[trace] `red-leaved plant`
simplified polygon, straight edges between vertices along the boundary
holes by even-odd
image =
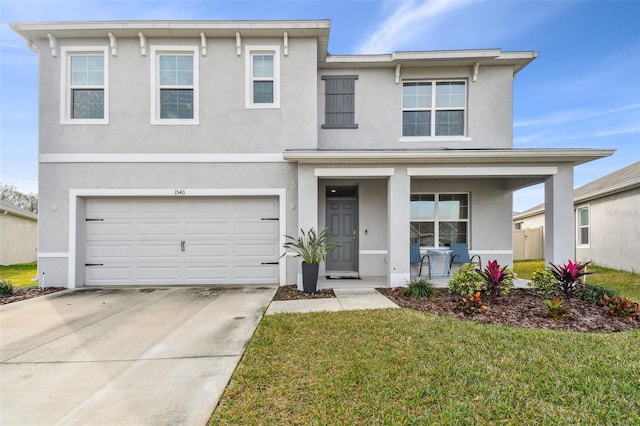
[[[492,304],[499,293],[508,293],[512,286],[514,274],[507,266],[501,267],[496,260],[493,260],[488,262],[484,270],[477,269],[476,272],[480,274],[485,281],[490,300]]]
[[[565,299],[568,300],[574,295],[578,284],[582,283],[581,277],[592,273],[586,271],[586,266],[590,264],[590,261],[584,263],[569,261],[561,266],[550,263],[552,267],[551,272],[558,281],[559,285],[559,288],[564,295]]]

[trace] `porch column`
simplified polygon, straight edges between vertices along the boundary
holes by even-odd
[[[312,227],[319,233],[318,224],[318,179],[315,175],[315,169],[313,166],[298,164],[298,200],[297,207],[298,213],[297,228],[292,236],[298,236],[301,228],[306,232]],[[302,291],[302,272],[300,267],[298,267],[298,277],[297,281],[298,285],[298,289]],[[300,263],[299,258],[288,257],[289,261]]]
[[[389,177],[388,186],[388,271],[388,285],[393,287],[406,285],[410,279],[410,187],[411,179],[407,174],[406,168],[396,168],[395,174]]]
[[[561,264],[575,257],[575,234],[573,204],[573,164],[562,164],[557,166],[557,173],[545,178],[545,246],[544,250],[546,263]]]

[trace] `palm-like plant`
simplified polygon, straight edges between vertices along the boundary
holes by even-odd
[[[508,293],[512,286],[514,274],[507,266],[501,267],[496,260],[493,260],[488,262],[484,270],[477,269],[476,272],[480,274],[485,281],[486,287],[489,294],[491,304],[500,293]]]
[[[305,263],[319,263],[325,260],[327,253],[340,246],[338,244],[328,240],[328,228],[326,228],[318,234],[312,227],[307,233],[301,228],[299,237],[294,237],[286,235],[287,242],[282,246],[286,249],[296,253],[296,257],[302,257]]]
[[[577,285],[581,283],[581,277],[592,273],[586,271],[586,267],[591,263],[590,261],[583,263],[570,261],[561,266],[550,263],[552,268],[551,272],[558,281],[560,289],[564,295],[566,300],[570,299],[576,291]]]

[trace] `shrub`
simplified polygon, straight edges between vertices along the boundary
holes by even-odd
[[[482,304],[481,297],[481,292],[475,292],[472,296],[464,297],[459,298],[456,306],[455,310],[462,313],[467,316],[472,315],[479,311],[483,311],[489,309],[484,305]]]
[[[590,272],[586,272],[586,266],[591,262],[580,263],[582,262],[574,262],[570,260],[568,262],[561,266],[550,264],[552,268],[551,272],[558,281],[559,282],[560,290],[564,295],[566,300],[569,300],[573,295],[576,290],[577,285],[581,283],[580,278],[585,275],[591,274]]]
[[[623,318],[632,322],[634,317],[640,317],[640,309],[639,304],[630,299],[623,296],[618,297],[606,297],[601,300],[605,308],[610,315]]]
[[[531,284],[537,292],[547,296],[557,296],[559,293],[558,282],[557,280],[549,269],[545,267],[546,268],[541,268],[533,272]]]
[[[577,288],[575,293],[576,297],[582,300],[596,304],[600,302],[604,298],[608,298],[620,295],[617,291],[609,289],[601,285],[597,284],[580,284]]]
[[[13,284],[9,281],[0,280],[0,295],[12,295],[14,292]]]
[[[496,259],[488,262],[484,270],[477,269],[476,272],[481,275],[483,279],[490,298],[490,302],[494,301],[498,294],[507,294],[513,286],[513,279],[514,275],[513,271],[509,269],[505,266],[501,268]]]
[[[472,297],[475,293],[483,291],[484,287],[484,279],[476,270],[474,264],[467,263],[462,265],[459,269],[455,271],[451,280],[449,281],[448,286],[450,292],[465,297]]]
[[[543,300],[543,302],[547,307],[549,311],[549,316],[554,319],[558,320],[563,319],[566,315],[567,309],[563,307],[563,301],[558,295],[551,300]]]
[[[408,287],[405,291],[405,295],[413,298],[417,298],[432,297],[435,295],[435,289],[433,285],[424,279],[414,279],[409,283]]]

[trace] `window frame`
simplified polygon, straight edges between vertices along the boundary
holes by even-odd
[[[199,125],[199,64],[199,47],[186,45],[182,46],[177,46],[159,45],[151,47],[150,85],[151,91],[150,101],[151,119],[151,125]],[[161,99],[160,92],[162,88],[159,77],[160,67],[160,57],[163,55],[188,55],[192,55],[193,61],[193,84],[190,86],[175,86],[179,89],[189,89],[193,90],[193,118],[189,119],[173,118],[161,118]]]
[[[588,204],[576,207],[576,247],[581,248],[590,248],[590,244],[591,236],[590,231],[591,225],[590,227],[591,222],[590,205]],[[581,212],[586,210],[587,214],[587,225],[582,224],[582,217]],[[583,228],[587,230],[587,241],[585,244],[582,239],[582,232]]]
[[[468,109],[469,87],[468,80],[463,78],[457,78],[455,79],[413,79],[403,80],[400,92],[400,142],[444,141],[470,141],[471,139],[468,135]],[[427,108],[404,108],[404,92],[405,84],[414,84],[416,83],[428,83],[432,85],[431,98],[431,106]],[[431,113],[430,122],[430,135],[407,136],[403,136],[404,118],[403,116],[405,111],[428,111]],[[464,107],[437,107],[437,83],[464,83]],[[436,112],[441,111],[453,111],[462,111],[463,115],[463,133],[460,135],[436,135]]]
[[[247,45],[245,48],[245,109],[280,109],[280,46],[276,45]],[[253,74],[253,57],[256,55],[273,55],[273,103],[254,103],[254,81],[269,81],[264,79],[255,80]]]
[[[62,46],[61,51],[60,98],[60,124],[87,125],[100,125],[109,124],[109,61],[108,46]],[[87,89],[92,89],[101,88],[103,91],[103,118],[73,118],[71,113],[72,107],[72,94],[73,88],[71,82],[71,58],[74,56],[97,56],[102,54],[103,60],[103,82],[102,86],[96,85],[87,86]]]
[[[434,223],[434,246],[421,246],[421,248],[441,248],[447,246],[440,246],[439,228],[440,222],[462,222],[466,223],[466,243],[471,248],[471,192],[415,192],[411,191],[410,196],[419,195],[434,195],[434,216],[433,220],[429,219],[421,220],[413,220],[410,216],[410,229],[413,223]],[[452,220],[440,219],[439,215],[440,211],[440,196],[444,195],[448,196],[453,195],[462,195],[466,196],[467,208],[467,218],[465,219]]]

